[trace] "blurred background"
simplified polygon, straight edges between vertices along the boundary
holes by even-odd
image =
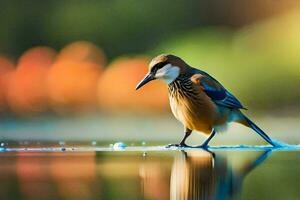
[[[173,117],[169,108],[166,85],[159,82],[153,82],[137,92],[133,89],[146,73],[149,59],[158,54],[171,53],[181,57],[192,66],[207,71],[239,98],[248,109],[247,114],[252,117],[273,137],[294,143],[298,142],[300,99],[300,2],[292,0],[243,0],[228,0],[222,1],[212,0],[190,1],[178,0],[168,1],[164,0],[142,1],[135,0],[89,1],[25,1],[16,1],[0,0],[0,141],[17,140],[71,140],[122,141],[142,143],[155,141],[168,142],[177,142],[182,136],[182,125]],[[234,125],[229,130],[229,135],[217,137],[214,142],[235,143],[245,137],[242,143],[261,140],[254,134],[250,134],[250,130]],[[200,143],[201,137],[195,134],[191,142]]]

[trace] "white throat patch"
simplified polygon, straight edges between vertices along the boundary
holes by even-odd
[[[156,78],[164,81],[168,84],[172,83],[179,75],[180,71],[179,67],[171,65],[172,64],[167,64],[156,72],[155,77]]]

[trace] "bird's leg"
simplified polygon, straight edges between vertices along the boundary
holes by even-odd
[[[199,146],[196,146],[196,148],[202,148],[207,149],[208,147],[208,145],[211,139],[215,136],[216,132],[213,128],[211,135],[210,134],[209,138],[206,139],[204,143]]]
[[[183,138],[179,144],[171,144],[167,145],[168,148],[173,146],[178,147],[191,147],[189,146],[185,143],[185,142],[187,138],[191,135],[192,132],[193,131],[187,128],[185,128],[185,134]]]
[[[187,128],[185,128],[185,135],[179,144],[181,146],[189,146],[187,145],[186,144],[185,142],[186,140],[191,134],[192,132],[193,131]]]

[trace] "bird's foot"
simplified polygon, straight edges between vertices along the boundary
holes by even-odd
[[[189,146],[184,143],[180,143],[178,144],[169,144],[165,147],[167,148],[176,147],[192,147],[190,146]]]
[[[275,140],[271,140],[271,142],[268,142],[271,144],[272,148],[280,148],[289,146],[289,144],[279,141]]]
[[[195,146],[193,147],[195,148],[199,148],[207,150],[209,147],[209,145],[205,144],[201,144],[203,145]]]

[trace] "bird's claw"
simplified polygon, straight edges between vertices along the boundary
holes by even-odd
[[[180,144],[169,144],[165,147],[167,148],[176,147],[180,147],[178,148],[183,147],[191,147],[189,146],[188,145],[179,143]]]
[[[182,143],[178,143],[180,144],[169,144],[165,147],[168,148],[174,147],[183,148],[185,147],[190,148],[200,148],[206,150],[208,150],[209,146],[210,145],[204,144],[197,146],[190,146],[186,144]]]
[[[209,148],[209,145],[202,145],[204,144],[197,146],[193,147],[196,148],[200,148],[206,150]]]

